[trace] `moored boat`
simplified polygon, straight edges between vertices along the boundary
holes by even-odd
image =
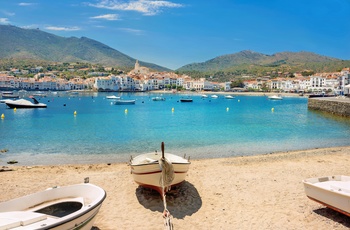
[[[55,187],[39,192],[11,200],[0,203],[0,229],[14,229],[18,230],[23,229],[38,229],[42,230],[47,229],[55,229],[59,230],[66,229],[76,229],[90,230],[92,227],[96,216],[106,196],[105,190],[95,185],[86,183],[60,187]]]
[[[31,101],[24,99],[15,100],[11,100],[5,101],[5,103],[8,107],[13,108],[46,108],[47,106],[46,104],[42,103],[41,103],[36,99],[33,97],[29,97],[33,99],[34,103],[31,102]]]
[[[350,199],[350,176],[338,175],[333,176],[327,176],[323,177],[311,178],[303,180],[304,188],[307,197],[332,209],[348,216],[350,216],[350,205],[349,207]]]
[[[131,173],[135,182],[141,186],[151,188],[158,191],[161,195],[163,191],[167,191],[173,186],[182,183],[185,179],[186,176],[189,169],[190,163],[189,159],[172,154],[168,153],[164,153],[164,144],[162,141],[162,153],[155,152],[138,155],[130,160],[129,164],[131,168]],[[172,177],[172,180],[167,180],[168,183],[163,183],[162,180],[168,179]]]
[[[121,98],[114,95],[109,95],[111,96],[106,96],[106,99],[119,99]]]
[[[153,97],[152,100],[155,101],[164,101],[167,100],[163,97]]]
[[[230,95],[226,95],[225,98],[228,99],[234,99],[234,96]]]
[[[5,91],[4,93],[3,91],[1,95],[3,99],[14,99],[19,98],[19,94],[15,94],[11,91]]]
[[[114,104],[117,105],[126,105],[135,104],[136,100],[122,100],[121,99],[114,101]]]
[[[180,102],[193,102],[193,99],[191,98],[184,98],[180,99]]]
[[[216,95],[211,95],[211,98],[216,99],[219,97]]]
[[[283,99],[282,96],[278,95],[271,95],[273,96],[269,96],[268,99],[273,100],[282,100]]]

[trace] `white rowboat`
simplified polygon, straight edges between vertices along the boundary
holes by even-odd
[[[346,215],[350,217],[350,176],[336,175],[334,176],[328,176],[315,178],[311,178],[303,180],[304,187],[307,197],[330,208]]]
[[[78,184],[62,187],[56,187],[32,194],[11,200],[0,203],[0,230],[7,229],[17,230],[52,229],[62,230],[71,229],[91,230],[96,216],[106,196],[105,191],[101,188],[92,184],[86,183],[82,184]]]

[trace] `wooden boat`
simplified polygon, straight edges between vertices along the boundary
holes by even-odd
[[[13,108],[46,108],[47,106],[47,105],[43,103],[39,103],[39,101],[33,97],[29,97],[33,99],[34,103],[30,102],[29,100],[23,99],[15,100],[11,100],[5,101],[5,103],[8,107]]]
[[[129,164],[131,168],[131,173],[135,182],[141,186],[146,187],[153,189],[157,191],[161,194],[166,191],[170,190],[171,186],[177,185],[183,182],[186,176],[189,169],[190,163],[189,159],[172,154],[168,153],[164,153],[164,144],[162,141],[162,153],[155,152],[138,155],[130,160]],[[169,178],[173,179],[167,183],[163,183],[163,181]]]
[[[283,98],[279,95],[271,95],[273,96],[269,96],[268,99],[273,100],[282,100]]]
[[[184,98],[180,99],[180,102],[193,102],[193,99],[191,98]]]
[[[311,178],[303,180],[304,188],[307,197],[330,208],[346,215],[350,217],[350,176],[336,175],[334,176],[328,176],[315,178]]]
[[[106,196],[105,191],[101,188],[92,184],[86,183],[79,184],[62,187],[55,187],[39,192],[22,197],[0,203],[0,229],[14,229],[18,230],[23,229],[38,229],[42,230],[47,229],[57,229],[61,230],[66,229],[82,229],[87,230],[92,228],[95,218]]]
[[[126,105],[135,104],[136,100],[117,100],[113,103],[116,105]]]

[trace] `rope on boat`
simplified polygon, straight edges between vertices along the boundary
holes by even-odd
[[[161,170],[161,175],[159,183],[161,185],[162,189],[162,194],[164,209],[163,213],[164,223],[164,229],[167,230],[173,230],[172,217],[172,216],[167,208],[166,199],[166,192],[170,190],[172,181],[174,180],[174,169],[172,164],[168,159],[164,157],[164,145],[162,142],[162,153],[163,151],[162,157],[159,161],[159,165]]]

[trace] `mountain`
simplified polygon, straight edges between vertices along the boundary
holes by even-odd
[[[334,58],[319,55],[314,53],[302,51],[303,52],[284,52],[268,55],[247,50],[236,53],[220,56],[210,60],[200,63],[196,63],[188,64],[176,70],[180,72],[193,71],[206,72],[211,73],[221,71],[235,71],[240,70],[243,72],[258,71],[258,69],[263,72],[274,70],[301,71],[304,69],[310,69],[316,72],[321,71],[336,71],[336,69],[345,67],[350,64],[350,61],[346,61]]]
[[[110,66],[129,68],[133,68],[135,64],[136,60],[106,45],[94,40],[84,37],[79,38],[73,37],[66,38],[58,36],[36,29],[24,29],[9,25],[0,25],[0,59],[7,59],[11,58],[18,59],[32,59],[56,62],[80,62],[95,63]],[[140,65],[159,71],[169,71],[169,69],[150,63],[139,61]]]

